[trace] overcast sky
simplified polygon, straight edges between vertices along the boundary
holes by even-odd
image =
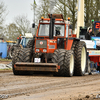
[[[3,1],[7,7],[8,15],[6,16],[6,20],[5,24],[8,24],[13,22],[14,21],[14,17],[18,16],[19,15],[24,15],[22,14],[27,15],[28,19],[31,21],[33,21],[33,11],[31,9],[31,5],[33,2],[33,0],[0,0],[1,1]],[[38,5],[38,1],[40,0],[35,0]]]

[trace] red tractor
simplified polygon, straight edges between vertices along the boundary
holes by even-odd
[[[66,22],[61,14],[48,14],[49,18],[43,18],[43,16],[39,22],[39,23],[36,35],[33,39],[33,46],[29,48],[26,48],[14,51],[16,52],[14,58],[13,56],[12,63],[13,71],[14,75],[24,74],[34,72],[53,72],[54,75],[65,76],[70,76],[77,75],[81,76],[85,74],[86,70],[88,73],[88,69],[90,69],[86,67],[86,55],[87,51],[85,42],[79,40],[81,39],[77,38],[76,38],[74,34],[72,34],[72,31],[71,26],[68,21]]]

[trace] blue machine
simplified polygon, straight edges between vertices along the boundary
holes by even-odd
[[[0,57],[2,58],[6,58],[7,56],[7,43],[5,42],[0,42]]]
[[[33,38],[30,38],[22,37],[20,44],[24,47],[22,48],[25,48],[29,40]]]

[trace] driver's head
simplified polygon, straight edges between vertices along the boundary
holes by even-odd
[[[60,28],[58,27],[56,27],[56,36],[60,36]]]
[[[91,33],[92,32],[92,28],[89,28],[89,33]]]
[[[56,30],[56,36],[60,36],[60,31],[58,30]]]

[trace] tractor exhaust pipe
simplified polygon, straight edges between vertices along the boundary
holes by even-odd
[[[50,16],[50,21],[49,34],[49,39],[53,39],[54,31],[54,26],[55,18],[52,18],[52,13]]]

